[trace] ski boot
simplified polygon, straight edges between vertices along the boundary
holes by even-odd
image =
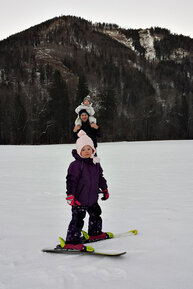
[[[86,232],[82,230],[82,234],[83,234],[81,243],[82,242],[83,244],[86,243],[94,242],[102,240],[109,239],[114,237],[113,233],[107,232],[101,232],[101,234],[97,235],[93,235],[91,236]]]
[[[66,244],[63,238],[59,237],[60,243],[61,244],[57,246],[57,248],[61,248],[67,251],[73,251],[88,252],[94,252],[94,248],[93,248],[89,246],[85,246],[81,243],[77,244],[68,244],[68,243]]]

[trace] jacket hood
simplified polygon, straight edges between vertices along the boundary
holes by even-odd
[[[83,158],[81,158],[79,154],[78,154],[76,149],[73,149],[72,152],[72,156],[77,160],[83,160]]]

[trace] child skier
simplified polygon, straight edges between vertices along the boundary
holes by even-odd
[[[72,154],[75,159],[70,165],[68,169],[67,180],[67,203],[72,206],[72,219],[69,225],[64,249],[69,249],[81,251],[87,250],[85,246],[81,242],[81,231],[83,227],[86,214],[87,211],[89,215],[88,233],[90,241],[108,238],[108,233],[103,233],[102,228],[101,209],[98,203],[98,198],[99,190],[100,188],[103,194],[102,200],[107,200],[109,196],[106,179],[103,176],[103,171],[100,165],[98,157],[94,157],[95,151],[94,145],[92,139],[87,136],[85,132],[82,129],[78,134],[76,145],[77,150],[73,149]]]
[[[93,123],[97,124],[96,123],[96,119],[93,115],[95,114],[95,112],[92,106],[92,101],[89,95],[84,98],[82,103],[75,109],[75,111],[78,115],[75,121],[75,126],[80,126],[81,128],[82,122],[82,121],[79,114],[81,110],[86,110],[86,112],[87,112],[89,116],[89,120],[90,124]]]

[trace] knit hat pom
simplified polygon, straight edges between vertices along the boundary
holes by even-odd
[[[80,130],[77,135],[78,135],[79,138],[82,136],[86,135],[85,131],[81,130]]]

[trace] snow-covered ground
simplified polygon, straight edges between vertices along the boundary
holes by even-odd
[[[72,160],[71,151],[74,145],[28,146],[0,146],[0,289],[59,289],[108,288],[115,289],[119,288],[144,289],[193,289],[193,231],[192,227],[193,221],[193,141],[161,141],[159,142],[137,142],[103,143],[99,144],[98,154],[101,158],[101,163],[109,185],[110,199],[105,202],[100,201],[103,211],[103,230],[118,233],[133,229],[138,229],[139,235],[124,238],[105,241],[93,244],[96,249],[119,249],[126,250],[127,254],[119,258],[79,255],[57,255],[42,253],[42,248],[55,246],[58,242],[58,236],[65,237],[67,228],[71,215],[70,206],[65,203],[65,178],[68,165]],[[87,229],[87,217],[84,224]]]

